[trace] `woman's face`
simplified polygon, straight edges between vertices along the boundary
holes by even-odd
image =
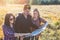
[[[14,20],[13,16],[10,16],[9,21],[12,25],[14,22]]]
[[[38,12],[36,11],[33,12],[33,17],[36,18],[38,18]]]

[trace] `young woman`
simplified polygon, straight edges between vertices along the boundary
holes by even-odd
[[[45,24],[46,23],[47,23],[44,19],[40,17],[38,9],[34,9],[33,14],[33,22],[32,20],[33,24],[34,24],[38,26],[39,29],[41,25],[41,22]],[[36,36],[36,40],[38,40],[39,36],[40,35]]]
[[[12,14],[8,13],[10,14],[6,14],[5,19],[4,25],[2,26],[3,28],[4,36],[4,40],[16,40],[14,36],[14,28],[13,30],[15,18]]]

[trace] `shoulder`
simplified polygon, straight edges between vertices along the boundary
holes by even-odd
[[[3,26],[2,24],[2,27],[3,29],[8,27],[4,24]]]
[[[22,13],[18,13],[18,16],[17,17],[24,15]]]
[[[28,17],[32,18],[31,14],[30,16],[29,14]]]
[[[43,18],[40,18],[41,21],[45,23],[47,21]]]
[[[17,14],[20,16],[22,16],[22,13]]]
[[[5,27],[7,25],[3,24],[2,27]]]
[[[44,20],[44,19],[40,17],[39,20]]]
[[[22,17],[24,15],[22,13],[18,13],[18,16],[15,18],[17,19]]]

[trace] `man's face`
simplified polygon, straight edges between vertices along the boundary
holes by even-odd
[[[30,9],[27,9],[23,11],[26,13],[24,14],[28,15],[30,11]]]

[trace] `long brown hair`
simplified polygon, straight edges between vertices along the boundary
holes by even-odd
[[[9,19],[12,15],[15,21],[15,17],[12,13],[8,13],[7,15],[6,13],[5,20],[4,24],[8,26],[10,26],[10,24]],[[14,26],[14,23],[13,24]]]

